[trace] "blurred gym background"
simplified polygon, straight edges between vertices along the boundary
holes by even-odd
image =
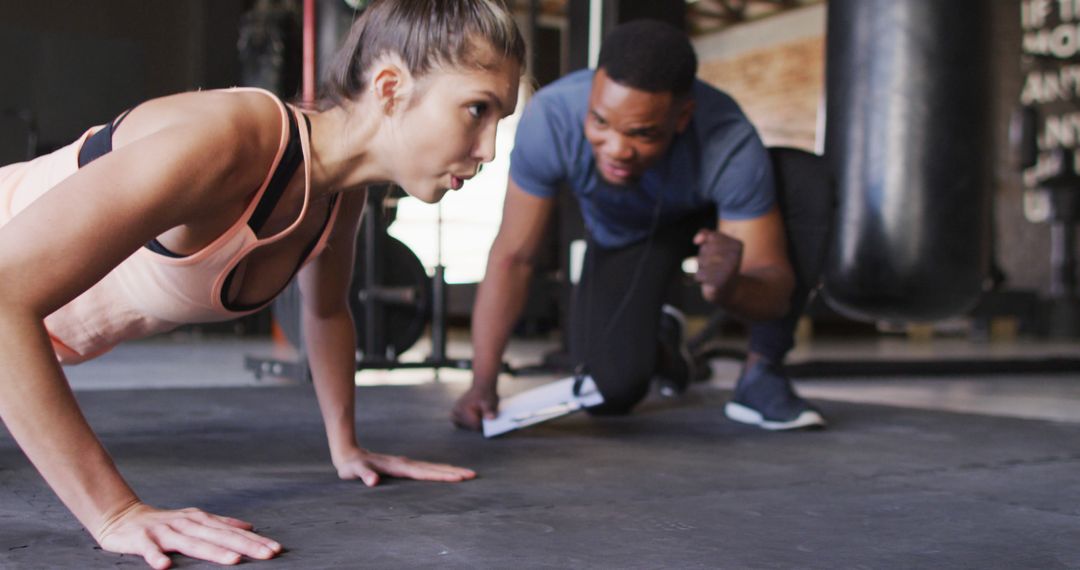
[[[817,297],[800,327],[800,346],[792,358],[793,375],[841,375],[867,364],[859,357],[876,356],[877,372],[905,357],[938,372],[990,369],[1075,371],[1079,331],[1075,261],[1078,180],[1070,167],[1080,131],[1076,100],[1080,90],[1078,15],[1043,0],[960,2],[980,28],[966,42],[941,52],[941,69],[930,69],[931,77],[949,77],[979,69],[980,123],[972,131],[940,134],[976,148],[981,176],[971,219],[956,218],[954,230],[975,235],[971,269],[958,268],[951,262],[919,270],[970,281],[963,298],[938,311],[915,298],[908,307],[869,313]],[[365,0],[120,0],[27,2],[0,0],[0,164],[23,160],[66,144],[91,124],[100,124],[144,99],[181,91],[247,85],[263,87],[298,101],[303,90],[305,61],[317,71]],[[851,104],[837,111],[825,96],[841,76],[847,86],[861,81],[851,52],[877,53],[830,27],[830,15],[848,17],[847,31],[871,24],[855,2],[829,3],[819,0],[514,0],[515,13],[530,45],[530,72],[535,88],[586,65],[599,37],[614,24],[642,17],[662,18],[688,31],[699,53],[701,78],[736,97],[767,144],[826,152],[827,111],[856,115]],[[498,225],[516,114],[501,125],[496,162],[438,206],[425,205],[384,188],[362,234],[381,244],[375,259],[359,260],[355,292],[362,356],[387,364],[412,360],[467,367],[469,312]],[[560,328],[568,310],[573,244],[584,232],[574,203],[564,200],[526,311],[515,334],[535,347],[510,359],[518,370],[541,369],[558,362]],[[211,336],[281,342],[294,335],[280,302],[274,309],[228,324],[184,328],[169,339]],[[716,317],[688,281],[674,291],[698,330],[712,320],[713,331],[699,343],[720,356],[738,351],[742,325]],[[888,81],[917,81],[927,70],[907,70],[899,60]],[[952,241],[948,226],[922,236],[943,243]],[[912,191],[923,198],[950,191],[932,188]],[[837,185],[841,201],[850,189],[841,175]],[[934,13],[927,13],[925,31],[933,34]]]

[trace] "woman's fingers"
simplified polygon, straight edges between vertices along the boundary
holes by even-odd
[[[156,570],[163,570],[172,566],[171,559],[164,553],[159,545],[148,537],[144,538],[142,546],[132,552],[142,555],[147,564]]]
[[[237,519],[209,514],[197,509],[187,509],[176,511],[162,511],[141,504],[112,523],[99,539],[102,548],[108,551],[141,555],[150,567],[160,570],[171,567],[171,561],[164,553],[175,552],[191,557],[227,565],[238,564],[244,556],[254,559],[269,559],[280,553],[281,547],[277,542],[250,531],[251,524]]]
[[[184,509],[188,512],[192,512],[190,518],[194,521],[212,528],[233,532],[249,540],[255,541],[269,549],[275,554],[281,552],[282,546],[272,539],[260,535],[252,531],[253,526],[249,523],[238,519],[208,513],[195,509]]]
[[[380,482],[380,476],[377,470],[363,463],[360,463],[357,474],[367,487],[372,487],[376,485]]]
[[[165,525],[159,528],[155,529],[153,538],[164,551],[175,552],[183,555],[224,565],[231,565],[238,564],[242,558],[241,553],[202,539],[187,534],[188,528],[183,532],[171,525]]]
[[[280,551],[280,546],[270,540],[250,532],[226,525],[222,527],[188,519],[182,519],[169,525],[176,531],[186,536],[201,540],[239,554],[256,559],[270,559]]]
[[[339,477],[346,479],[361,478],[368,487],[377,484],[381,475],[430,481],[457,482],[476,478],[476,473],[472,470],[451,465],[413,460],[405,457],[375,453],[361,450],[350,459],[337,464]]]
[[[368,486],[375,486],[379,481],[380,475],[421,480],[447,482],[456,482],[476,478],[476,473],[471,470],[450,465],[417,461],[402,457],[371,453],[367,453],[361,458],[356,459],[339,469],[339,476],[344,479],[359,478]]]
[[[231,517],[220,515],[211,514],[196,508],[187,508],[180,511],[181,512],[190,513],[205,516],[207,520],[216,520],[233,527],[251,531],[253,524],[249,522]]]
[[[439,464],[413,460],[402,457],[374,454],[370,460],[378,470],[388,475],[423,480],[455,482],[475,478],[476,474],[471,470],[446,464]]]

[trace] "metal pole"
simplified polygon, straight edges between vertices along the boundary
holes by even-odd
[[[1051,253],[1050,257],[1052,274],[1049,293],[1052,298],[1067,298],[1075,297],[1077,293],[1076,258],[1074,250],[1075,244],[1075,225],[1071,220],[1054,220],[1051,225]]]
[[[303,55],[302,84],[302,98],[307,104],[315,101],[316,85],[316,15],[315,0],[304,0],[303,9],[303,28],[302,45]]]
[[[377,210],[378,199],[374,195],[380,191],[369,187],[365,206],[363,223],[364,239],[364,285],[362,290],[364,311],[364,360],[379,359],[384,358],[385,354],[377,354],[377,348],[381,343],[379,324],[381,320],[380,302],[376,294],[380,277],[379,272],[381,265],[380,253],[377,245],[379,229],[376,218],[379,214]]]
[[[588,68],[596,68],[603,38],[603,6],[604,0],[590,0],[589,9],[588,59]]]
[[[437,206],[436,264],[433,277],[431,334],[432,340],[432,348],[431,359],[434,365],[434,377],[437,382],[440,378],[440,367],[444,364],[446,355],[445,304],[445,285],[444,269],[442,261],[442,206],[441,201]]]

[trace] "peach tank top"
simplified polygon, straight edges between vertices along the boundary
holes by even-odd
[[[283,239],[298,227],[308,209],[310,198],[310,143],[307,130],[294,127],[304,116],[280,101],[275,95],[261,89],[235,88],[227,91],[257,91],[272,97],[281,109],[282,133],[278,151],[270,170],[242,216],[224,233],[203,249],[188,256],[174,257],[143,247],[134,253],[88,290],[44,319],[58,357],[63,364],[78,363],[102,354],[123,341],[166,331],[187,323],[223,321],[254,313],[271,301],[253,306],[229,306],[223,297],[231,274],[244,257],[257,248]],[[32,160],[0,168],[0,225],[4,224],[38,198],[79,169],[79,149],[101,126],[90,129],[72,144]],[[249,222],[258,209],[293,135],[298,135],[304,169],[305,197],[300,215],[292,224],[274,235],[259,239]],[[304,265],[323,251],[340,207],[340,200],[335,200],[322,232],[300,264]]]

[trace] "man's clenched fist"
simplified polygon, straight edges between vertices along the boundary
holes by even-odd
[[[743,245],[741,241],[719,232],[711,230],[702,229],[695,235],[693,243],[699,246],[697,261],[699,266],[694,278],[700,283],[703,297],[711,303],[722,303],[733,289],[742,259]]]

